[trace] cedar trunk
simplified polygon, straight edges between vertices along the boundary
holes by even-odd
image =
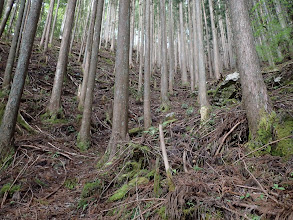
[[[129,89],[129,55],[130,33],[130,0],[119,0],[119,17],[118,32],[117,47],[115,69],[116,69],[115,82],[114,100],[113,117],[113,124],[111,138],[108,151],[110,154],[110,158],[114,156],[117,150],[117,144],[126,140],[128,135],[128,123]]]
[[[93,40],[93,44],[92,46],[93,48],[91,56],[90,65],[89,75],[88,77],[87,88],[83,113],[81,128],[79,134],[78,143],[79,141],[78,146],[80,146],[82,150],[89,147],[90,141],[90,131],[91,119],[92,111],[93,95],[93,91],[94,89],[96,72],[98,59],[98,55],[100,39],[101,28],[102,18],[103,12],[104,0],[99,0],[98,2],[98,6],[95,24],[95,30]]]
[[[242,96],[248,120],[250,132],[253,137],[255,135],[258,129],[258,124],[261,118],[263,113],[271,111],[270,99],[269,99],[267,91],[261,72],[259,61],[255,47],[252,29],[250,23],[249,14],[247,9],[246,0],[229,0],[231,12],[231,16],[233,33],[235,38],[236,45],[237,59],[238,68],[240,73],[240,79],[242,91]]]
[[[14,134],[20,102],[23,91],[24,86],[28,68],[30,58],[36,31],[38,21],[41,7],[42,3],[42,0],[33,0],[31,3],[30,11],[27,22],[26,28],[23,35],[23,39],[21,45],[20,54],[17,65],[13,82],[8,101],[5,110],[0,129],[0,164],[13,151],[13,140]]]
[[[64,30],[58,59],[54,81],[50,102],[48,107],[48,111],[50,115],[56,115],[61,109],[61,99],[62,87],[64,75],[66,71],[68,59],[69,48],[71,31],[72,31],[72,27],[76,3],[76,0],[72,0],[68,2],[66,18],[64,26]]]

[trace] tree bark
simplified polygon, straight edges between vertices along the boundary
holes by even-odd
[[[50,101],[48,107],[48,113],[54,117],[56,117],[57,113],[61,110],[61,97],[62,87],[64,75],[66,71],[68,59],[69,46],[70,42],[70,36],[71,34],[74,15],[76,3],[76,0],[72,0],[68,2],[67,8],[67,12],[62,39],[59,55],[56,70],[53,87],[51,96]]]
[[[161,96],[162,108],[163,110],[167,110],[169,107],[168,88],[168,79],[167,56],[167,48],[166,19],[166,13],[165,0],[160,0],[160,10],[161,30]]]
[[[173,5],[172,1],[169,1],[169,22],[168,20],[169,28],[169,51],[170,49],[169,56],[169,93],[172,94],[173,94],[173,88],[175,72],[174,65],[174,46],[173,27],[174,23],[173,16]]]
[[[141,21],[140,44],[139,61],[139,78],[138,87],[138,91],[141,95],[142,92],[143,80],[143,70],[144,52],[144,44],[145,34],[144,30],[145,24],[144,25],[145,11],[145,0],[141,1]]]
[[[179,8],[180,26],[180,51],[181,69],[182,75],[181,77],[182,83],[185,87],[188,83],[188,79],[186,65],[186,60],[185,43],[185,32],[184,28],[183,13],[183,9],[182,2],[180,2],[179,4]]]
[[[209,77],[212,78],[213,78],[213,71],[211,61],[210,44],[210,40],[209,29],[207,24],[207,20],[205,10],[204,1],[202,0],[202,7],[204,19],[205,24],[206,36],[207,45],[208,61]]]
[[[14,1],[15,0],[8,0],[6,4],[6,8],[4,14],[4,15],[1,20],[0,27],[0,40],[5,29],[5,26],[9,17],[10,13],[11,12]]]
[[[204,56],[203,35],[202,17],[201,8],[201,0],[195,0],[196,16],[197,31],[198,41],[198,55],[199,79],[198,83],[199,93],[199,99],[201,107],[200,111],[201,115],[201,119],[202,121],[206,121],[208,119],[209,115],[209,110],[210,106],[208,100],[206,85],[206,76],[205,69]]]
[[[115,68],[116,69],[115,84],[114,98],[113,119],[113,124],[111,137],[108,149],[109,155],[111,159],[116,153],[117,149],[117,144],[122,142],[126,140],[128,135],[128,123],[129,89],[129,55],[130,33],[130,0],[119,0],[119,12],[118,35],[117,48]]]
[[[84,103],[86,94],[88,78],[89,71],[90,65],[91,55],[92,49],[93,35],[96,17],[97,9],[97,4],[98,0],[93,0],[93,7],[92,11],[90,24],[88,32],[87,45],[86,43],[85,65],[83,73],[83,79],[81,89],[81,94],[79,98],[79,106],[78,106],[81,111],[84,106]]]
[[[52,27],[51,32],[49,43],[50,44],[52,44],[53,40],[54,32],[57,19],[59,6],[60,4],[60,0],[58,0],[55,13]]]
[[[41,7],[42,3],[42,0],[31,0],[31,6],[26,27],[23,36],[23,40],[21,44],[20,54],[17,65],[13,82],[8,101],[5,110],[0,129],[0,163],[2,163],[13,151],[13,140],[17,117],[26,77],[30,58],[34,40],[38,21]]]
[[[150,66],[150,0],[145,0],[146,5],[145,20],[145,54],[144,73],[144,127],[146,131],[151,125],[151,115],[150,96],[150,77],[151,73]]]
[[[211,22],[212,31],[213,43],[213,53],[214,63],[213,61],[214,67],[214,72],[216,79],[219,79],[220,77],[220,59],[219,54],[218,39],[217,30],[215,26],[214,18],[213,5],[212,0],[209,0],[209,6]]]
[[[195,63],[193,62],[194,56],[194,52],[196,52],[192,49],[190,51],[189,49],[190,54],[188,58],[189,62],[190,78],[190,83],[191,91],[192,93],[195,89],[195,74],[196,76],[195,69]],[[188,20],[189,38],[188,46],[187,50],[188,52],[188,48],[193,48],[194,42],[193,36],[193,32],[195,31],[192,24],[191,13],[191,8],[190,1],[188,1]]]
[[[133,47],[135,35],[134,36],[135,26],[135,4],[136,0],[132,0],[131,5],[131,27],[130,31],[131,29],[130,36],[130,45],[129,62],[130,60],[129,65],[131,69],[134,65],[133,64]]]
[[[229,0],[231,13],[232,26],[236,44],[237,62],[240,74],[240,79],[242,90],[242,97],[248,120],[249,127],[252,137],[257,133],[259,122],[262,116],[265,112],[269,113],[272,109],[267,91],[262,75],[258,57],[256,51],[254,43],[253,34],[251,26],[248,12],[246,2],[245,0]]]
[[[78,138],[78,146],[81,150],[85,150],[89,147],[90,143],[90,137],[91,117],[92,113],[93,95],[94,87],[95,83],[95,79],[97,67],[98,57],[99,45],[100,41],[101,27],[103,11],[104,4],[104,0],[98,0],[98,6],[95,24],[95,30],[93,38],[93,44],[92,46],[93,48],[91,57],[89,74],[88,78],[86,95],[85,99],[85,103],[83,111],[83,115],[82,120],[81,127]]]
[[[8,88],[11,81],[12,72],[15,58],[17,46],[18,38],[19,40],[21,26],[24,19],[23,18],[24,11],[25,7],[26,0],[22,0],[20,4],[21,4],[19,10],[18,16],[17,23],[15,27],[14,34],[10,49],[5,70],[3,82],[2,86],[5,90],[6,89]]]
[[[4,6],[4,0],[0,0],[0,19],[2,16],[2,14]]]
[[[47,28],[45,36],[44,51],[46,53],[48,49],[49,39],[50,34],[51,26],[53,15],[54,6],[55,0],[51,0],[50,7],[49,11],[50,15],[48,23],[48,28]]]

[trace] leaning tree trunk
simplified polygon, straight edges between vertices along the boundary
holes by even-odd
[[[0,164],[5,161],[14,150],[13,145],[13,139],[21,98],[22,95],[28,68],[30,58],[36,31],[38,21],[42,3],[42,0],[32,0],[31,3],[30,13],[29,14],[21,45],[20,54],[16,69],[14,78],[8,101],[5,110],[0,129]]]
[[[83,111],[83,115],[82,119],[81,128],[78,136],[77,145],[81,150],[87,150],[90,145],[90,130],[92,110],[93,96],[95,81],[96,72],[98,59],[98,55],[100,40],[101,27],[103,11],[104,4],[104,0],[99,0],[98,2],[96,19],[95,24],[95,30],[93,38],[93,43],[92,47],[93,47],[90,63],[90,67],[87,85],[86,97],[85,98],[85,103]]]
[[[246,0],[229,0],[230,5],[232,25],[233,31],[235,37],[237,57],[237,62],[240,74],[240,79],[242,91],[242,97],[248,120],[249,127],[251,136],[253,137],[256,135],[258,128],[259,123],[264,113],[269,113],[271,110],[270,100],[267,91],[262,75],[258,57],[256,52],[253,35],[252,29],[250,23],[249,14],[247,9]]]
[[[83,79],[81,87],[81,93],[79,99],[79,106],[78,106],[80,110],[83,108],[86,94],[88,78],[90,64],[92,48],[93,36],[94,31],[95,21],[97,10],[97,4],[98,0],[93,0],[93,4],[92,2],[93,7],[92,11],[90,24],[89,28],[88,33],[86,48],[85,57],[85,62],[84,60],[85,65],[83,73]]]
[[[51,23],[53,15],[54,6],[55,0],[51,0],[50,3],[49,11],[48,12],[45,25],[42,35],[40,43],[40,47],[44,47],[43,46],[45,42],[45,38],[46,40],[47,35],[49,35],[50,31]]]
[[[8,0],[6,4],[6,7],[5,12],[3,18],[1,18],[0,29],[0,39],[4,31],[5,27],[6,24],[13,6],[14,0]]]
[[[70,0],[67,6],[67,12],[62,39],[59,55],[56,70],[53,87],[51,96],[50,101],[48,107],[48,111],[51,116],[56,117],[56,116],[61,109],[61,97],[62,87],[64,75],[66,71],[68,59],[69,48],[71,31],[72,31],[72,27],[76,3],[76,0]]]
[[[12,42],[10,49],[8,58],[5,70],[3,82],[2,87],[4,88],[8,88],[11,80],[12,72],[15,58],[18,40],[20,35],[20,31],[23,20],[24,20],[23,17],[25,6],[26,0],[22,0],[20,4],[21,4],[19,10],[17,22],[15,27],[14,34]]]
[[[0,0],[0,19],[1,19],[4,6],[4,0]]]
[[[117,152],[117,144],[118,144],[126,140],[128,135],[128,123],[129,89],[129,55],[130,33],[130,0],[119,0],[119,15],[118,32],[117,47],[115,67],[116,71],[115,80],[114,105],[113,110],[113,124],[111,137],[107,151],[111,159]]]
[[[53,23],[52,27],[51,32],[49,43],[50,44],[52,44],[53,40],[54,32],[57,19],[59,6],[60,2],[60,0],[58,0],[55,12]]]
[[[48,23],[48,27],[46,31],[45,37],[44,50],[45,54],[48,51],[49,39],[50,34],[51,26],[53,15],[54,6],[55,0],[53,0],[51,1],[50,12],[49,11],[50,15]]]

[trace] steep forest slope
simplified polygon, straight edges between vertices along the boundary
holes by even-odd
[[[17,150],[12,158],[0,168],[1,219],[197,219],[261,219],[293,219],[293,157],[272,156],[264,154],[280,142],[289,147],[292,143],[293,104],[292,85],[292,60],[279,65],[273,70],[264,70],[263,74],[275,109],[283,116],[282,121],[288,129],[280,131],[270,143],[253,151],[249,149],[247,120],[241,102],[240,86],[238,81],[225,81],[225,75],[222,80],[208,82],[208,94],[213,107],[211,118],[202,125],[200,119],[197,89],[194,93],[176,83],[174,87],[174,94],[170,97],[171,105],[169,110],[163,113],[160,107],[160,75],[158,71],[152,75],[151,94],[151,106],[153,127],[143,132],[143,105],[141,101],[141,94],[137,93],[139,67],[135,64],[130,73],[130,85],[129,121],[130,137],[126,149],[111,162],[102,165],[100,161],[108,144],[111,132],[111,118],[113,95],[115,53],[105,50],[100,51],[95,88],[91,129],[92,147],[82,153],[76,146],[76,140],[82,114],[77,109],[77,89],[83,77],[75,46],[69,60],[62,97],[63,116],[50,121],[44,116],[52,87],[58,54],[58,46],[51,48],[45,55],[35,46],[32,55],[18,119],[15,140]],[[167,176],[161,156],[158,124],[163,124],[164,136],[168,158],[173,174]],[[0,50],[3,55],[0,68],[0,86],[10,45],[0,43]],[[7,98],[7,94],[0,94],[0,117]],[[180,75],[176,73],[174,82],[179,82]]]

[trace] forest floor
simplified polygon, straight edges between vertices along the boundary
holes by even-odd
[[[111,112],[113,96],[115,54],[104,49],[100,52],[94,97],[91,132],[92,136],[92,147],[83,153],[75,146],[82,113],[77,110],[77,89],[82,79],[82,71],[77,50],[70,55],[67,75],[64,80],[62,99],[63,117],[53,121],[44,118],[53,83],[58,54],[58,47],[54,47],[45,55],[35,46],[33,53],[21,102],[20,114],[28,124],[18,122],[15,140],[16,150],[14,157],[0,168],[0,219],[262,219],[293,219],[293,158],[274,156],[263,153],[280,141],[292,144],[292,121],[293,111],[292,76],[293,64],[292,60],[280,65],[274,70],[266,71],[264,76],[275,110],[284,117],[291,127],[283,135],[282,140],[272,138],[270,145],[260,145],[253,153],[248,147],[248,128],[246,116],[241,104],[241,96],[239,82],[226,86],[223,80],[217,82],[209,81],[208,86],[212,109],[211,118],[205,123],[200,123],[199,105],[196,92],[191,93],[189,89],[180,86],[180,75],[176,75],[174,94],[170,96],[170,109],[164,113],[160,109],[160,75],[157,71],[152,77],[151,102],[153,127],[143,133],[139,128],[143,127],[143,105],[137,92],[138,72],[137,65],[130,72],[130,80],[129,127],[131,131],[129,144],[125,145],[125,150],[112,161],[101,166],[99,162],[107,147],[111,132]],[[158,126],[159,122],[163,124],[168,156],[172,172],[172,179],[167,178],[161,155]],[[0,87],[10,45],[0,43],[2,59],[0,65]],[[7,96],[0,96],[2,106],[7,100]]]

